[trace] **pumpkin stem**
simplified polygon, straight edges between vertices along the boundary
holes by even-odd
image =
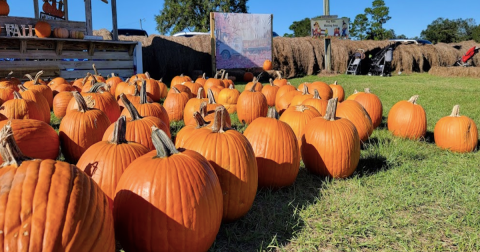
[[[337,82],[338,81],[334,81],[333,85],[338,85]]]
[[[176,87],[172,87],[172,88],[174,91],[174,93],[181,93]]]
[[[202,103],[200,104],[198,112],[204,117],[206,117],[208,115],[208,111],[206,110],[207,104],[207,102],[206,101],[202,101],[204,102],[200,102]]]
[[[11,72],[9,72],[5,78],[6,79],[8,80],[12,78],[13,72],[12,70]]]
[[[90,73],[87,73],[86,77],[84,77],[84,79],[82,81],[82,86],[85,85],[85,84],[87,80],[91,75]]]
[[[20,91],[24,92],[28,90],[24,85],[20,84],[18,85],[17,85]]]
[[[415,95],[413,96],[407,101],[413,104],[417,104],[417,101],[419,97],[419,95]]]
[[[249,91],[252,92],[256,92],[255,88],[258,83],[256,79],[254,78],[252,87],[251,87]]]
[[[19,93],[16,91],[13,92],[14,99],[23,99],[23,98],[20,93]]]
[[[316,99],[321,99],[321,98],[317,89],[314,89],[314,94],[313,98]]]
[[[227,80],[228,80],[228,73],[226,73],[224,79]]]
[[[364,91],[366,93],[371,93],[371,92],[369,88],[365,88]]]
[[[287,81],[287,85],[293,85],[291,83]]]
[[[460,107],[459,105],[455,105],[453,108],[452,112],[450,116],[453,117],[460,117],[459,107]]]
[[[282,76],[280,71],[275,71],[277,75],[277,79],[282,79]]]
[[[145,72],[145,75],[147,79],[151,79],[150,74],[147,72]]]
[[[131,116],[132,120],[132,121],[139,120],[143,118],[138,112],[138,111],[133,105],[126,97],[123,93],[121,95],[120,93],[120,98],[123,103],[125,108],[127,109]]]
[[[9,120],[7,124],[0,130],[0,154],[4,162],[0,167],[15,165],[19,167],[23,161],[32,160],[32,159],[24,155],[18,146],[14,138],[13,134],[13,130],[11,126],[11,120]]]
[[[156,127],[157,126],[152,126],[152,133],[151,135],[153,144],[157,152],[157,154],[156,158],[166,158],[171,156],[175,154],[179,154],[180,153],[175,147],[173,143],[166,133],[162,130]]]
[[[303,87],[302,95],[308,95],[309,94],[308,89],[308,87],[305,83]]]
[[[33,81],[34,80],[32,76],[30,74],[26,74],[23,76],[27,77],[30,81]]]
[[[231,83],[229,86],[229,89],[235,89],[233,85]]]
[[[211,89],[208,89],[207,93],[208,103],[209,104],[216,104],[216,103],[213,92]]]
[[[279,116],[277,111],[276,111],[275,107],[271,107],[268,109],[267,116],[269,118],[279,119],[278,118]]]
[[[308,107],[302,104],[303,105],[299,105],[295,106],[295,111],[297,111],[304,112],[304,111],[309,109]]]
[[[217,79],[218,77],[219,72],[217,71],[214,76],[214,79]]]
[[[273,79],[271,77],[269,80],[270,85],[273,86],[274,86],[273,81]]]
[[[92,86],[89,91],[86,92],[89,93],[97,93],[105,91],[107,89],[107,85],[106,84],[101,82],[95,83],[93,79],[91,82],[91,84]]]
[[[200,87],[197,92],[197,97],[195,98],[199,99],[203,99],[204,97],[204,91],[203,87]]]
[[[92,64],[93,69],[94,71],[94,75],[99,75],[95,65],[96,64]]]
[[[115,77],[115,75],[112,71],[110,79],[111,78]]]
[[[328,120],[329,121],[334,121],[335,119],[336,112],[337,106],[338,98],[333,98],[329,100],[328,99],[328,103],[325,116],[324,115],[324,119]]]
[[[89,110],[87,103],[82,95],[77,91],[73,91],[73,96],[75,100],[77,103],[78,107],[78,111],[85,113],[85,112]]]
[[[225,107],[221,106],[220,106],[215,109],[214,121],[211,128],[213,133],[221,133],[225,132],[228,128],[226,126],[226,116],[228,116],[228,112],[227,114],[226,111]]]
[[[140,90],[140,104],[145,104],[149,103],[147,98],[148,98],[146,90],[146,81],[144,80],[142,80],[142,84]],[[138,87],[137,88],[138,90]]]
[[[223,80],[224,78],[224,76],[226,72],[224,69],[222,69],[220,70],[221,74],[221,78],[219,78]]]
[[[193,115],[194,118],[196,122],[196,129],[198,129],[205,126],[211,122],[209,122],[205,121],[200,112],[196,111],[195,111]]]
[[[113,144],[117,144],[128,143],[128,142],[125,137],[126,131],[126,117],[127,116],[123,115],[115,122],[113,134],[111,139],[109,142]]]
[[[33,80],[33,84],[35,85],[39,84],[38,85],[41,83],[38,83],[38,81],[41,75],[44,73],[42,69],[41,71],[38,72],[35,76]]]

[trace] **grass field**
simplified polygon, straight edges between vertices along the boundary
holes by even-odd
[[[457,154],[437,148],[433,140],[433,131],[435,124],[441,117],[449,115],[454,105],[459,103],[461,114],[468,116],[480,126],[480,79],[434,77],[427,74],[414,74],[390,77],[350,76],[343,75],[328,77],[311,76],[289,80],[293,85],[320,80],[331,83],[336,80],[344,87],[347,97],[356,89],[360,91],[367,87],[383,101],[383,124],[375,130],[370,140],[362,148],[361,159],[356,171],[350,179],[332,180],[310,174],[302,165],[296,181],[292,186],[278,190],[262,189],[258,191],[253,207],[245,217],[233,223],[223,224],[215,242],[210,251],[260,251],[267,250],[290,251],[379,251],[443,251],[447,250],[480,251],[480,155],[478,151],[468,154]],[[386,128],[386,118],[391,107],[400,100],[407,100],[416,93],[420,96],[418,102],[427,111],[428,131],[426,138],[419,141],[410,141],[392,137]],[[246,128],[239,124],[236,115],[232,115],[233,127],[241,131]],[[243,86],[237,83],[236,88],[243,91]]]

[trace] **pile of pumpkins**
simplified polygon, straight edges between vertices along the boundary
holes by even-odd
[[[41,79],[41,71],[24,83],[10,76],[0,79],[0,153],[3,163],[0,169],[0,203],[0,248],[7,251],[29,250],[114,251],[116,238],[126,251],[207,251],[213,243],[222,222],[232,222],[244,216],[252,206],[258,187],[279,188],[294,184],[298,173],[301,158],[311,173],[343,179],[353,174],[360,159],[360,146],[381,123],[383,108],[380,99],[367,88],[346,98],[342,85],[321,82],[303,83],[297,89],[279,74],[277,78],[264,85],[254,78],[240,94],[225,71],[219,71],[212,79],[201,75],[194,81],[188,76],[178,75],[172,81],[169,90],[162,80],[152,79],[148,73],[135,75],[125,81],[114,75],[103,77],[95,72],[72,82],[57,77],[47,82]],[[460,115],[456,105],[451,116],[440,119],[435,128],[435,141],[440,147],[460,152],[472,151],[477,145],[477,128],[471,119]],[[388,129],[396,136],[412,139],[423,137],[426,131],[426,111],[417,103],[418,95],[409,100],[397,102],[388,113]],[[231,113],[236,113],[240,121],[248,125],[243,134],[231,128]],[[176,121],[183,121],[185,125],[172,140],[169,124]],[[50,110],[61,120],[58,134],[50,125]],[[60,148],[66,162],[57,160]]]

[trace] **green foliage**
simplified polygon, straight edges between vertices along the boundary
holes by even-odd
[[[245,13],[247,12],[247,0],[182,0],[178,1],[170,0],[165,0],[163,9],[160,11],[160,15],[155,15],[155,19],[157,23],[156,29],[159,33],[164,34],[170,33],[171,34],[186,30],[200,32],[207,32],[210,28],[210,12],[222,12]]]
[[[438,18],[428,25],[426,29],[421,32],[420,36],[425,39],[429,40],[433,43],[437,43],[441,42],[446,43],[452,43],[469,40],[476,39],[480,40],[480,29],[472,18],[466,19],[459,19],[449,20],[451,19]]]
[[[396,36],[393,30],[386,30],[382,25],[392,18],[389,15],[389,7],[386,6],[384,0],[374,0],[372,3],[372,7],[365,8],[365,14],[358,14],[355,19],[351,26],[350,31],[350,36],[362,40],[367,39],[378,40],[382,40],[392,38]]]
[[[294,21],[292,25],[289,26],[289,29],[293,31],[293,34],[285,34],[284,37],[302,37],[311,36],[311,23],[310,18],[305,18],[305,19],[298,21]]]

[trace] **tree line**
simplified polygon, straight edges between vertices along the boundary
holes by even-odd
[[[174,33],[186,30],[204,32],[209,31],[210,25],[210,19],[209,15],[210,11],[219,12],[248,13],[247,0],[164,0],[164,8],[160,11],[160,15],[156,15],[157,29],[161,34]],[[358,40],[382,40],[398,38],[407,39],[405,35],[401,34],[397,35],[393,29],[388,29],[384,28],[384,24],[390,20],[389,9],[385,4],[384,0],[373,0],[371,7],[365,8],[364,13],[358,14],[350,24],[349,32],[351,39]],[[480,25],[477,25],[473,18],[461,19],[446,19],[439,17],[430,24],[421,32],[419,37],[414,37],[409,39],[425,39],[435,43],[451,43],[469,40],[474,40],[480,43]],[[283,37],[300,37],[311,36],[311,28],[310,17],[305,19],[293,22],[289,27],[292,33],[285,33]]]

